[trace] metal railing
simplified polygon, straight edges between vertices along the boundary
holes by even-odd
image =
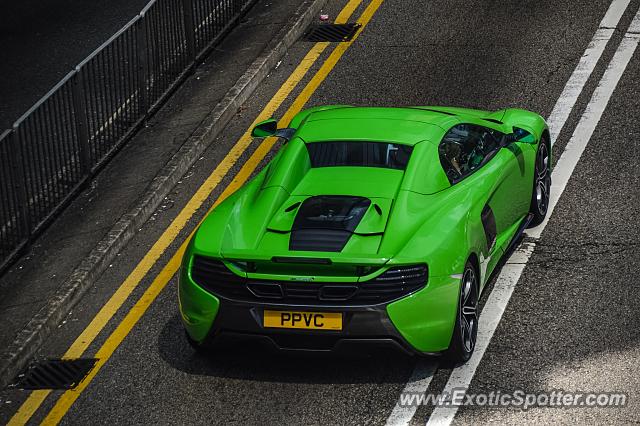
[[[255,0],[152,0],[141,12],[75,68],[6,131],[0,134],[0,273],[19,252],[77,193],[94,174],[158,107],[184,78],[193,66],[239,19]]]

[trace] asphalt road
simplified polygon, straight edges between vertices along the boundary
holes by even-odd
[[[81,61],[125,24],[147,4],[149,0],[21,0],[0,2],[0,129],[6,129]]]
[[[625,408],[513,408],[460,407],[453,422],[457,424],[501,423],[624,424],[640,422],[640,337],[639,236],[637,218],[640,213],[640,155],[638,151],[640,104],[637,94],[640,54],[635,52],[518,281],[505,312],[469,386],[468,394],[496,391],[548,392],[560,389],[567,392],[624,392],[629,397]],[[438,359],[417,360],[394,354],[376,354],[370,358],[276,357],[254,352],[203,356],[193,352],[184,339],[177,311],[175,277],[156,299],[62,419],[65,424],[207,424],[220,423],[271,424],[385,424],[416,365],[437,368],[428,392],[439,393],[458,369],[438,365]],[[385,0],[355,43],[351,46],[306,104],[411,105],[443,104],[493,109],[519,105],[548,117],[609,6],[611,1],[523,1],[495,2],[459,0],[410,1]],[[221,140],[237,140],[311,47],[308,43],[299,42],[228,128]],[[555,144],[555,156],[561,155],[640,3],[632,0]],[[118,287],[172,219],[175,211],[160,215],[146,226],[96,285],[97,289]],[[118,326],[204,212],[222,191],[219,187],[150,272],[84,355],[93,356]],[[88,293],[92,301],[75,311],[41,349],[42,357],[62,354],[92,319],[103,299]],[[222,159],[218,146],[204,157],[175,191],[175,204],[184,204]],[[9,418],[27,394],[5,390],[0,420]],[[41,422],[62,394],[54,391],[31,420]],[[412,424],[425,424],[434,408],[422,405],[407,420]],[[333,17],[344,2],[333,1],[329,9]],[[281,115],[291,102],[291,97],[275,115]]]

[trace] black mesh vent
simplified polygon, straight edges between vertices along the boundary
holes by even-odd
[[[73,389],[78,385],[94,366],[97,360],[92,358],[81,358],[77,359],[50,359],[35,362],[31,364],[19,375],[11,386],[20,389],[28,390],[51,389],[58,389],[62,390]]]
[[[299,208],[292,226],[289,244],[289,250],[339,252],[343,249],[353,232],[364,216],[371,203],[369,199],[363,197],[341,196],[314,196],[306,199]]]
[[[361,25],[357,23],[348,23],[346,24],[323,24],[310,26],[310,28],[303,38],[305,41],[316,42],[347,42],[351,40]]]
[[[391,269],[373,280],[362,282],[315,282],[256,280],[247,280],[232,273],[221,262],[196,256],[193,265],[192,276],[193,280],[212,294],[236,301],[292,304],[297,305],[334,305],[353,306],[386,303],[417,291],[426,285],[428,274],[426,265],[409,266]],[[217,263],[215,268],[202,266]]]
[[[340,252],[344,247],[352,234],[350,231],[319,229],[303,229],[291,232],[289,250],[306,251],[315,251]]]
[[[193,280],[207,290],[213,293],[224,295],[229,298],[244,297],[248,290],[244,285],[246,281],[245,278],[238,276],[228,269],[221,261],[200,256],[195,256],[192,267],[191,275]]]

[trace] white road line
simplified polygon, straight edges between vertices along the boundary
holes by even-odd
[[[628,5],[631,0],[613,0],[594,35],[565,86],[547,121],[550,129],[552,143],[554,142],[564,126],[577,100],[607,45]],[[500,320],[517,282],[534,248],[534,244],[523,244],[510,258],[502,269],[487,303],[483,309],[476,349],[473,358],[464,366],[454,370],[447,384],[447,389],[453,389],[452,383],[469,383]],[[407,425],[415,414],[416,408],[402,407],[398,402],[387,421],[389,425]],[[566,185],[561,183],[560,169],[568,166],[559,161],[554,170],[553,179],[552,197],[547,219],[550,215]],[[428,424],[450,424],[458,409],[445,413],[442,408],[434,410]],[[415,385],[413,381],[419,381],[421,377],[414,372],[407,383],[403,392],[410,392]],[[526,233],[538,239],[548,220],[546,219],[541,225]],[[575,167],[575,163],[566,176],[567,181]],[[425,368],[418,363],[416,370]],[[430,382],[430,378],[423,390],[426,391]],[[490,301],[494,307],[488,311]],[[565,149],[570,148],[571,141]],[[583,154],[584,146],[579,154]]]
[[[590,100],[570,140],[552,174],[552,178],[555,183],[553,197],[550,201],[550,207],[547,217],[551,214],[555,205],[560,197],[586,146],[593,134],[617,85],[634,53],[640,40],[640,11],[639,9]],[[495,286],[484,307],[479,321],[480,327],[474,355],[468,363],[454,369],[445,387],[444,392],[450,392],[455,389],[467,389],[506,307],[514,289],[535,247],[535,243],[525,243],[511,258],[498,276]],[[439,406],[433,412],[426,425],[451,425],[459,406]],[[530,236],[539,235],[546,225],[546,220]]]
[[[428,362],[421,359],[415,367],[412,374],[403,390],[403,394],[424,394],[426,391],[437,369],[437,364],[434,362]],[[387,425],[396,426],[406,425],[413,417],[418,407],[416,404],[405,406],[398,404],[394,408],[386,423]]]
[[[569,79],[566,84],[547,121],[550,128],[550,134],[552,143],[554,143],[565,124],[577,100],[600,58],[615,30],[630,1],[631,0],[614,0],[611,4],[593,37]]]
[[[573,171],[600,119],[621,77],[636,49],[640,35],[640,9],[629,27],[592,97],[561,157],[556,164],[552,176],[552,183],[549,208],[546,218],[542,224],[526,233],[531,237],[538,238],[546,225],[561,195],[564,190]]]
[[[534,243],[523,243],[512,255],[509,260],[503,267],[496,281],[493,289],[481,313],[475,351],[470,360],[465,364],[454,369],[444,388],[443,393],[461,389],[467,389],[497,327],[515,287],[534,248]],[[435,408],[426,425],[450,425],[458,409],[458,406],[441,406]]]

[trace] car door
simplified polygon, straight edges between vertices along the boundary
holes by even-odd
[[[463,185],[467,187],[474,201],[473,215],[478,215],[483,227],[487,243],[483,256],[487,259],[490,271],[500,256],[493,256],[504,244],[504,240],[522,215],[523,197],[519,190],[524,173],[518,161],[518,154],[508,149],[501,149],[499,139],[504,135],[496,130],[474,123],[467,122],[453,126],[445,135],[439,147],[441,162],[452,185]]]

